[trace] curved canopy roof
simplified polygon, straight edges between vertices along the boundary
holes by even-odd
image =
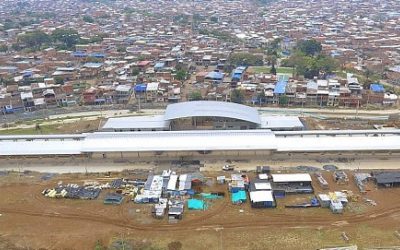
[[[170,120],[182,118],[195,117],[220,117],[236,119],[246,121],[257,124],[261,124],[260,117],[257,110],[251,107],[239,104],[227,102],[209,101],[193,101],[189,102],[185,102],[173,104],[168,105],[164,116],[165,120]]]

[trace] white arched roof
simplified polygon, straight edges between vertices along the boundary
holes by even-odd
[[[165,120],[170,120],[182,118],[195,117],[220,117],[236,119],[253,123],[257,124],[261,124],[261,120],[258,111],[254,108],[247,106],[235,103],[228,102],[208,101],[192,101],[190,102],[185,102],[173,104],[168,105],[164,117]]]

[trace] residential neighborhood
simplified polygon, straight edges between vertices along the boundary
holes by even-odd
[[[32,1],[21,1],[16,5],[11,1],[3,1],[0,5],[1,20],[0,29],[0,110],[4,114],[62,107],[73,107],[85,105],[107,106],[112,104],[132,108],[148,105],[164,106],[170,103],[194,100],[209,100],[228,101],[260,106],[330,107],[390,107],[398,105],[400,66],[400,12],[397,1],[312,1],[312,5],[301,1],[281,1],[264,4],[260,1],[174,1],[172,5],[169,1],[101,1],[97,4],[87,1]],[[321,46],[317,53],[324,56],[326,63],[319,68],[306,71],[296,61],[296,51],[300,41],[312,41]]]

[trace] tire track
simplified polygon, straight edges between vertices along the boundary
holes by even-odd
[[[395,207],[386,210],[380,213],[376,213],[376,212],[363,214],[362,216],[343,216],[336,218],[328,219],[325,217],[317,217],[309,216],[305,217],[281,215],[271,216],[264,216],[268,219],[263,221],[262,216],[259,221],[244,219],[231,222],[225,221],[219,223],[213,222],[207,222],[207,219],[211,218],[223,211],[227,207],[222,203],[220,208],[212,213],[192,220],[183,221],[177,224],[139,225],[128,223],[123,219],[108,218],[100,215],[76,214],[47,213],[24,210],[6,209],[1,209],[0,212],[4,214],[12,214],[36,217],[51,218],[69,220],[75,220],[99,223],[135,230],[148,231],[176,231],[195,230],[203,227],[221,227],[231,229],[262,227],[279,226],[289,227],[304,226],[322,226],[333,227],[332,223],[339,221],[345,221],[348,223],[359,223],[369,221],[374,221],[380,219],[389,217],[392,215],[400,212],[400,207]]]

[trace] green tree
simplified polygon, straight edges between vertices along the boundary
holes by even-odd
[[[245,95],[243,91],[238,89],[235,89],[231,91],[231,102],[237,103],[241,104],[244,103],[245,99]]]
[[[188,73],[184,70],[178,70],[176,73],[175,79],[180,80],[178,81],[182,81],[186,80],[187,74]]]
[[[191,101],[201,100],[203,99],[201,94],[200,91],[194,91],[190,93],[189,98]]]
[[[4,44],[3,44],[1,45],[0,46],[0,52],[7,52],[8,50],[8,46]]]
[[[54,78],[54,82],[57,84],[64,84],[64,78],[59,76],[55,76]]]
[[[134,68],[133,70],[132,68],[132,75],[135,76],[139,75],[140,72],[138,68]]]
[[[310,39],[312,40],[303,40],[298,42],[297,45],[297,49],[303,53],[308,56],[314,56],[321,53],[322,49],[322,44],[314,39]]]
[[[288,97],[286,95],[282,95],[280,96],[279,97],[279,104],[283,106],[288,104]]]
[[[51,35],[54,41],[62,44],[61,48],[70,49],[74,48],[74,47],[78,42],[80,39],[80,37],[77,31],[73,29],[56,29]]]
[[[262,55],[256,55],[249,53],[234,53],[230,55],[229,60],[230,64],[234,65],[235,66],[261,66],[264,64]]]
[[[122,52],[126,52],[126,46],[119,45],[118,47],[117,45],[117,52],[124,53]]]
[[[89,23],[93,23],[96,21],[93,19],[94,18],[88,15],[84,15],[86,16],[83,16],[83,21]]]
[[[218,17],[212,16],[210,19],[210,21],[214,23],[218,23]]]
[[[18,43],[13,43],[11,46],[12,50],[16,51],[20,51],[22,49],[20,44]]]
[[[277,71],[274,64],[272,64],[270,72],[272,75],[276,75],[277,73]]]
[[[41,46],[45,44],[49,44],[51,41],[51,37],[42,31],[37,30],[37,31],[30,32],[19,36],[17,39],[18,43],[23,47],[28,48],[35,50],[39,50]]]

